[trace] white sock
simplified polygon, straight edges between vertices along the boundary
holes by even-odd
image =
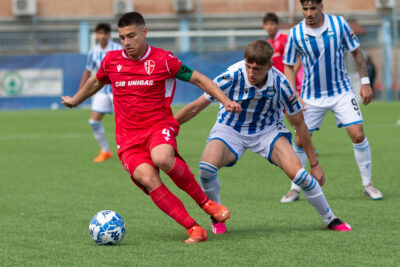
[[[305,196],[308,201],[317,211],[320,215],[326,225],[327,225],[336,218],[331,210],[329,205],[317,181],[303,168],[301,168],[296,175],[292,181],[302,188]]]
[[[362,185],[365,186],[372,183],[371,172],[372,163],[371,162],[371,152],[368,140],[365,137],[364,141],[358,144],[353,144],[355,158],[360,170],[362,181]]]
[[[102,151],[107,152],[109,151],[109,147],[108,142],[105,135],[105,130],[101,123],[101,121],[98,121],[92,120],[90,118],[89,123],[92,128],[94,135],[95,138],[100,147],[101,147]]]
[[[307,156],[303,148],[300,148],[295,145],[295,143],[293,143],[293,148],[299,159],[303,168],[304,168],[307,162]],[[293,189],[299,192],[300,192],[301,187],[297,185],[293,182],[292,182],[291,186],[291,190],[293,190]]]
[[[199,178],[201,187],[209,199],[221,204],[219,195],[220,189],[220,184],[217,173],[218,168],[208,163],[201,161],[199,164]]]

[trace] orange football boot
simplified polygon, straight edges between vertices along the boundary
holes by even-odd
[[[206,213],[210,215],[218,222],[225,222],[230,216],[230,211],[225,207],[209,199],[200,207],[206,212]]]
[[[97,162],[102,162],[106,160],[107,159],[112,157],[112,153],[111,151],[105,152],[101,150],[97,157],[92,161]]]
[[[204,241],[208,240],[207,239],[207,234],[206,230],[199,226],[200,225],[195,225],[187,230],[185,233],[186,234],[190,234],[189,238],[186,241],[185,239],[185,243],[196,243]]]

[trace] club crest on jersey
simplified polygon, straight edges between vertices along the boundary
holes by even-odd
[[[155,62],[152,60],[146,60],[144,63],[144,67],[148,75],[149,75],[154,71],[155,67]]]
[[[263,92],[263,96],[267,98],[268,99],[272,99],[275,94],[275,91],[273,87],[268,87],[266,91]]]
[[[119,73],[120,71],[121,70],[123,66],[119,64],[118,66],[117,64],[117,69]]]
[[[328,35],[330,39],[334,38],[334,32],[329,28],[327,35]]]

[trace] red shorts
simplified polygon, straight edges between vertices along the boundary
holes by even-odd
[[[170,126],[162,125],[164,126],[157,127],[150,129],[147,135],[148,136],[143,143],[134,146],[122,152],[119,156],[123,166],[130,175],[132,180],[138,185],[133,178],[133,174],[136,168],[143,163],[147,163],[155,167],[156,167],[151,158],[151,150],[155,147],[162,144],[167,144],[171,145],[174,149],[177,157],[180,157],[178,153],[176,138],[178,133],[179,129],[174,126]],[[139,185],[141,188],[143,187]]]

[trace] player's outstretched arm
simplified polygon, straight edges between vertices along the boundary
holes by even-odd
[[[306,154],[309,160],[311,168],[311,175],[316,178],[320,185],[322,186],[325,182],[324,172],[321,166],[318,161],[313,144],[312,143],[311,137],[307,127],[305,123],[302,111],[301,111],[293,115],[287,115],[290,122],[296,129],[296,133],[300,139],[301,144],[302,144]]]
[[[211,102],[202,94],[199,98],[183,107],[180,111],[176,113],[174,117],[178,122],[180,125],[188,121],[194,117],[209,105]]]
[[[368,76],[368,72],[366,63],[364,57],[360,48],[358,46],[358,48],[351,52],[355,61],[357,69],[361,78],[361,79],[366,78],[369,82]],[[360,90],[360,95],[362,98],[362,104],[367,105],[372,101],[373,97],[373,92],[370,84],[362,84]]]
[[[97,80],[96,76],[92,76],[94,77],[89,78],[82,88],[72,97],[68,96],[62,96],[61,100],[62,104],[66,106],[71,108],[76,107],[85,100],[100,90],[104,85],[103,83]]]
[[[189,82],[197,86],[223,104],[226,110],[226,111],[240,113],[242,109],[241,110],[241,106],[237,103],[231,100],[221,91],[219,87],[214,84],[209,78],[202,74],[194,70]]]
[[[86,82],[90,77],[91,76],[91,72],[90,71],[86,69],[82,75],[78,90],[80,90]]]

